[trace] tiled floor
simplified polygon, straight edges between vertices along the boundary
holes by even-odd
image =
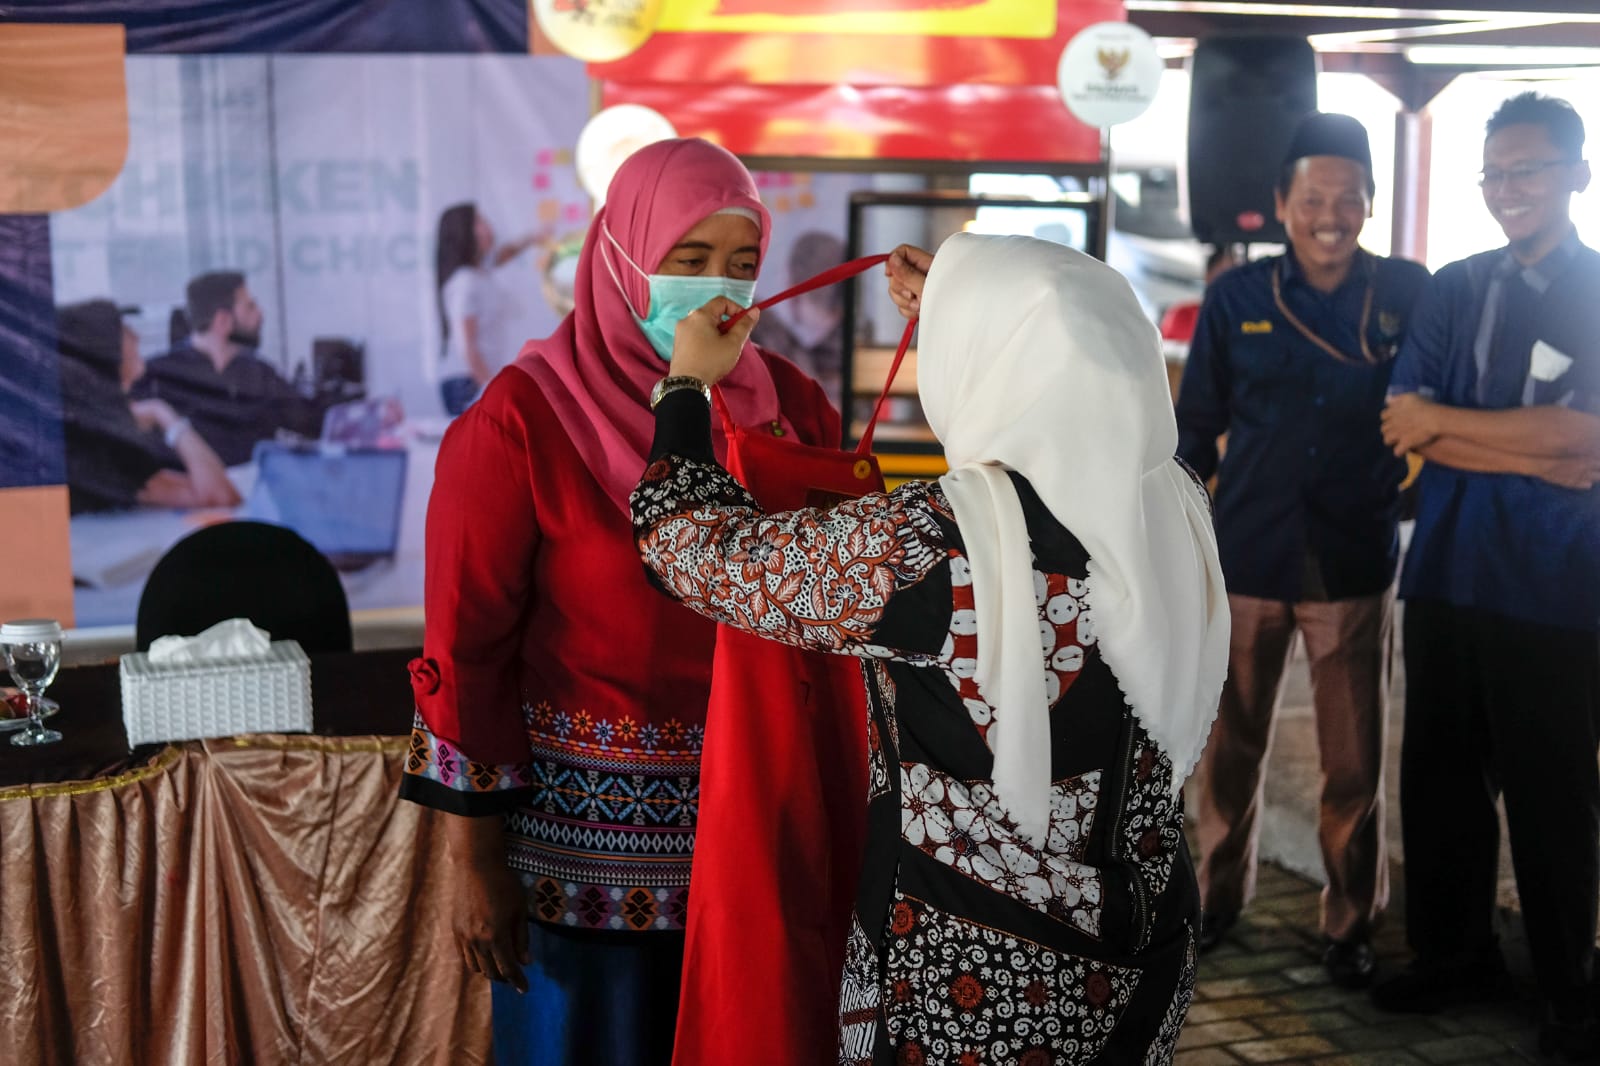
[[[1327,1066],[1400,1066],[1404,1064],[1461,1064],[1465,1066],[1537,1062],[1535,1004],[1526,990],[1518,1002],[1458,1009],[1431,1016],[1388,1015],[1372,1007],[1365,992],[1350,992],[1331,986],[1320,964],[1317,886],[1273,866],[1261,867],[1257,897],[1219,948],[1202,958],[1195,1000],[1179,1043],[1176,1066],[1217,1066],[1246,1063],[1315,1063]],[[1393,910],[1376,943],[1385,971],[1397,972],[1407,957],[1398,913]]]

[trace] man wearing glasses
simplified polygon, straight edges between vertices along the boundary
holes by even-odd
[[[1375,1002],[1385,1009],[1422,1012],[1506,992],[1506,971],[1493,931],[1498,845],[1497,793],[1504,793],[1518,891],[1536,976],[1548,1012],[1541,1034],[1542,1050],[1594,1062],[1600,1055],[1591,982],[1600,880],[1600,492],[1600,255],[1580,242],[1569,216],[1570,199],[1590,182],[1582,120],[1566,102],[1529,92],[1505,102],[1488,122],[1481,182],[1486,205],[1508,238],[1507,246],[1446,266],[1426,289],[1394,370],[1382,436],[1395,452],[1422,454],[1417,521],[1401,581],[1407,690],[1401,776],[1408,938],[1417,958],[1408,970],[1374,989]]]

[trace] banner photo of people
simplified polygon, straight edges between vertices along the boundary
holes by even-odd
[[[572,150],[589,115],[590,84],[581,62],[556,55],[131,55],[127,60],[129,147],[123,171],[103,196],[49,217],[76,626],[131,624],[145,580],[161,556],[183,536],[212,523],[249,518],[290,526],[336,563],[353,609],[412,607],[422,603],[424,520],[438,446],[446,427],[529,339],[549,334],[570,307],[571,280],[593,205],[575,175]],[[872,184],[864,175],[766,172],[756,176],[776,222],[758,292],[766,296],[844,260],[849,194]],[[790,357],[840,395],[842,294],[836,287],[785,303],[763,318],[756,340]]]

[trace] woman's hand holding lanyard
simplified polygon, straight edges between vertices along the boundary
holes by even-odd
[[[746,309],[727,297],[717,296],[681,320],[675,328],[673,352],[669,372],[672,377],[684,376],[695,378],[709,386],[715,384],[732,371],[760,315],[757,308]],[[724,333],[723,322],[733,320],[731,326]]]

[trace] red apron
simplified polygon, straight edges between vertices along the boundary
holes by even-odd
[[[837,1062],[837,996],[864,841],[867,785],[866,703],[860,663],[855,657],[805,652],[719,625],[708,706],[674,1066],[821,1066]],[[727,466],[767,512],[822,506],[884,489],[883,479],[870,447],[883,396],[855,452],[799,444],[734,425],[717,397],[729,442]],[[884,261],[882,256],[854,261],[760,304],[762,308],[807,288],[830,283]],[[915,324],[909,323],[893,368],[898,369]]]

